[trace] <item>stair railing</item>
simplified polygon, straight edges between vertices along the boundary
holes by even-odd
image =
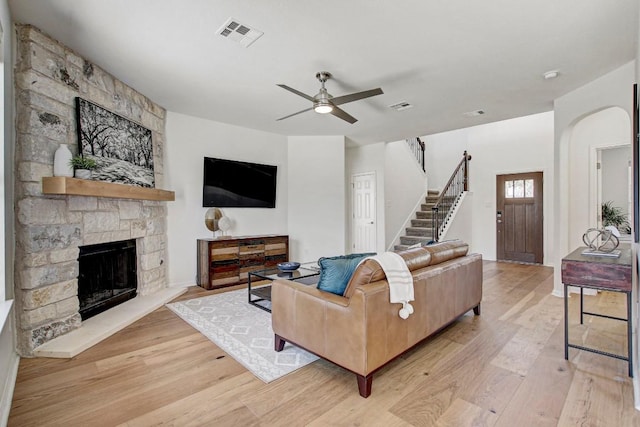
[[[437,200],[432,208],[432,239],[438,242],[443,228],[452,212],[454,206],[457,199],[464,191],[468,191],[468,177],[469,163],[471,157],[465,149],[463,156]]]
[[[424,172],[425,170],[425,143],[421,141],[419,137],[414,138],[410,138],[406,139],[407,144]]]

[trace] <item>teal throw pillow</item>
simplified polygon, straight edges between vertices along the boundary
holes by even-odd
[[[360,253],[334,257],[324,257],[319,259],[318,263],[320,267],[320,279],[317,288],[324,291],[333,293],[342,296],[352,275],[360,261],[367,257],[375,255],[375,253]]]

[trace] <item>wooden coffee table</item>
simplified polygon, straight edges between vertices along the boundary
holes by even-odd
[[[253,305],[266,311],[271,312],[271,285],[269,284],[256,287],[252,287],[252,282],[262,281],[266,280],[271,282],[278,279],[284,279],[299,282],[308,285],[315,285],[318,283],[320,271],[303,265],[296,270],[291,272],[284,272],[275,267],[267,269],[250,272],[248,274],[248,302]]]

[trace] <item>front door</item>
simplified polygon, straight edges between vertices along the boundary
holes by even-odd
[[[376,178],[375,173],[365,173],[352,176],[353,224],[353,251],[356,253],[377,251],[377,239],[375,219],[376,209]]]
[[[497,259],[531,263],[543,263],[543,172],[538,172],[503,175],[497,175],[497,210],[496,214],[497,230]]]

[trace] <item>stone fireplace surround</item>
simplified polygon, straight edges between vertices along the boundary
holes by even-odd
[[[23,356],[34,356],[38,347],[66,334],[74,337],[83,336],[82,343],[73,343],[75,351],[80,351],[112,332],[117,325],[130,323],[176,294],[176,289],[167,293],[166,248],[166,202],[96,197],[47,195],[42,193],[42,177],[53,176],[53,154],[61,143],[67,143],[73,151],[77,151],[75,98],[79,96],[143,125],[152,130],[156,186],[162,189],[165,110],[123,83],[32,26],[17,25],[17,60],[15,72],[16,114],[15,180],[16,242],[14,279],[18,344],[18,352]],[[136,239],[138,250],[138,297],[82,323],[78,311],[77,284],[79,246],[123,240]]]

